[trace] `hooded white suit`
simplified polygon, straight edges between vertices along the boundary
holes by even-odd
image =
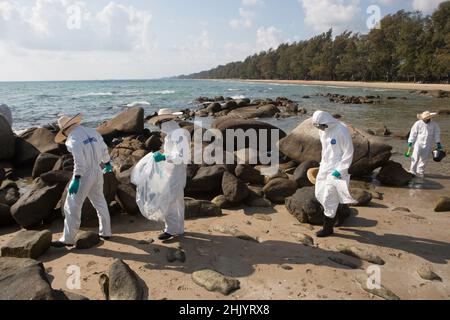
[[[190,134],[185,130],[181,130],[178,124],[173,121],[162,123],[162,132],[166,134],[163,149],[166,156],[166,161],[155,163],[152,154],[147,155],[134,167],[131,177],[131,182],[137,186],[137,203],[143,215],[150,220],[165,221],[165,232],[171,235],[175,236],[184,234],[184,215],[185,211],[184,192],[187,180],[186,164],[190,157]]]
[[[325,124],[329,127],[324,131],[320,130],[320,138],[322,146],[322,159],[320,165],[320,169],[316,181],[316,198],[323,205],[325,215],[331,219],[335,219],[339,204],[351,204],[356,202],[349,193],[350,174],[348,172],[353,160],[354,149],[351,135],[348,129],[345,125],[334,118],[328,113],[321,111],[317,111],[313,116],[313,123],[318,124]],[[332,174],[336,169],[341,175],[341,179],[336,178]]]
[[[440,143],[440,127],[436,122],[432,121],[428,124],[421,120],[415,123],[411,130],[410,136],[408,142],[409,143],[414,145],[414,151],[412,157],[411,173],[419,176],[423,177],[425,172],[426,167],[432,155],[433,149],[433,139],[435,143]]]
[[[88,197],[97,212],[99,219],[99,236],[111,237],[111,228],[109,210],[104,196],[103,189],[104,179],[100,164],[110,162],[110,158],[107,147],[104,142],[102,137],[96,130],[79,126],[69,134],[66,143],[67,148],[72,154],[74,158],[74,176],[81,176],[79,189],[76,195],[68,195],[64,207],[65,216],[64,229],[64,233],[60,241],[66,244],[74,245],[76,235],[80,227],[82,208],[84,202]]]

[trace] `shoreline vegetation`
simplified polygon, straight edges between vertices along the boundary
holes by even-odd
[[[347,30],[335,36],[332,29],[309,39],[291,43],[284,43],[275,48],[252,55],[241,61],[219,66],[213,69],[188,75],[181,75],[177,79],[257,79],[268,80],[277,79],[289,81],[303,80],[318,81],[331,81],[394,82],[450,84],[450,78],[450,13],[450,0],[440,4],[432,15],[425,15],[420,12],[409,12],[401,10],[394,14],[385,16],[380,23],[380,27],[371,29],[366,35]]]

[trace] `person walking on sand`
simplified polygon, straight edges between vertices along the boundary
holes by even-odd
[[[64,207],[65,218],[63,236],[59,241],[52,243],[52,246],[57,248],[70,247],[75,244],[75,238],[80,227],[82,210],[82,207],[87,197],[89,199],[96,210],[99,218],[99,234],[102,239],[107,240],[112,236],[110,218],[108,207],[104,196],[103,189],[104,181],[103,174],[112,172],[112,167],[108,149],[101,135],[95,130],[81,126],[82,116],[79,114],[72,118],[65,116],[61,117],[58,121],[60,130],[55,138],[55,142],[59,144],[65,141],[68,151],[73,154],[74,162],[74,170]],[[101,164],[105,165],[103,171],[100,166]]]
[[[175,120],[181,113],[177,113],[170,109],[161,109],[154,120],[160,127],[165,136],[163,148],[160,152],[151,153],[142,159],[134,168],[131,177],[131,182],[137,186],[137,198],[136,200],[141,212],[147,219],[155,221],[162,221],[166,224],[163,233],[159,235],[158,240],[165,241],[184,234],[185,205],[184,200],[184,191],[187,180],[187,172],[186,165],[190,158],[190,144],[191,138],[189,132],[181,128]]]
[[[433,148],[433,141],[436,142],[437,150],[443,151],[443,147],[441,143],[440,128],[436,122],[431,119],[438,114],[426,111],[421,114],[417,115],[418,121],[413,126],[408,141],[408,152],[404,155],[408,158],[411,157],[412,162],[410,172],[413,176],[421,179],[424,178],[426,168],[429,161],[432,156]]]
[[[317,237],[328,237],[334,233],[334,227],[338,208],[340,204],[352,204],[357,202],[350,196],[349,188],[350,178],[349,169],[353,161],[354,149],[352,138],[348,128],[341,122],[335,119],[331,114],[321,111],[316,111],[313,116],[313,125],[320,130],[320,138],[322,146],[322,159],[315,180],[315,194],[317,199],[324,209],[325,218],[323,229],[317,233]]]

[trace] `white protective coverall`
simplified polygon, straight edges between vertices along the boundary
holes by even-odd
[[[316,179],[316,186],[315,193],[317,199],[324,208],[324,212],[327,217],[331,219],[335,219],[339,204],[352,204],[357,202],[351,196],[349,191],[350,175],[348,172],[353,160],[354,149],[351,135],[346,125],[332,117],[328,112],[318,111],[313,116],[313,123],[318,124],[325,124],[329,127],[324,131],[320,130],[320,138],[322,146],[322,158],[318,175]],[[336,169],[341,175],[341,179],[338,179],[332,175]]]
[[[9,107],[5,104],[0,104],[0,116],[3,116],[7,121],[12,128],[12,126],[13,120],[11,111]]]
[[[184,215],[185,211],[184,192],[187,180],[186,161],[190,160],[190,136],[188,131],[181,129],[175,121],[172,121],[162,124],[162,132],[166,134],[164,142],[163,151],[166,156],[166,161],[155,163],[152,152],[144,158],[134,167],[131,177],[131,182],[137,186],[137,203],[143,216],[150,220],[165,222],[165,232],[171,235],[176,236],[184,234]]]
[[[440,143],[440,127],[436,122],[432,121],[428,124],[421,120],[418,120],[414,125],[411,130],[408,142],[409,143],[414,145],[414,149],[412,157],[411,173],[420,177],[423,177],[425,172],[426,167],[432,155],[433,149],[433,139],[435,143]]]
[[[111,228],[110,217],[107,203],[104,196],[103,189],[104,181],[103,172],[99,164],[111,162],[107,147],[102,137],[96,130],[79,126],[69,134],[66,143],[67,148],[72,154],[74,158],[74,176],[81,176],[79,189],[76,195],[68,195],[64,207],[65,216],[64,229],[64,233],[60,241],[66,244],[73,245],[78,231],[80,227],[83,202],[88,198],[97,212],[99,219],[99,236],[111,237]]]

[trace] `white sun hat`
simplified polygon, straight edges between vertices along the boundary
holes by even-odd
[[[421,114],[418,114],[417,117],[419,120],[423,120],[425,121],[430,119],[438,115],[438,113],[433,113],[429,111],[426,111]]]
[[[60,129],[58,133],[55,138],[55,142],[59,144],[63,142],[67,139],[69,133],[74,129],[80,125],[82,121],[82,114],[80,113],[73,117],[72,118],[64,115],[58,119],[58,125]]]

